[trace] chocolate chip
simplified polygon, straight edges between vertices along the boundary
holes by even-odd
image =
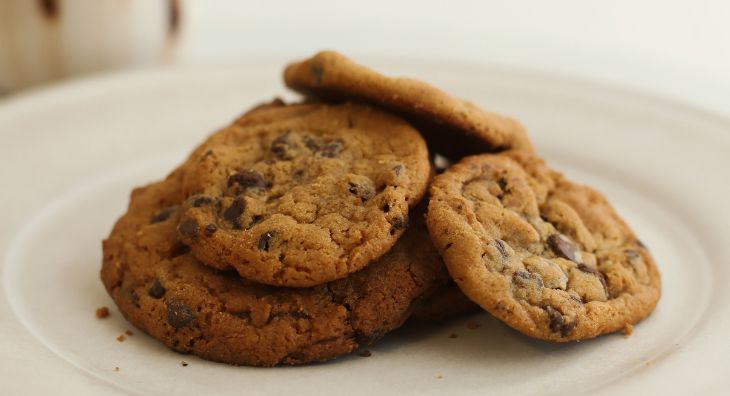
[[[393,235],[399,230],[407,228],[408,224],[408,220],[407,217],[397,217],[399,218],[395,218],[391,224],[390,234]]]
[[[268,182],[262,174],[254,170],[245,170],[233,174],[229,177],[227,181],[227,185],[229,188],[235,184],[237,184],[245,188],[264,188],[268,186]]]
[[[241,229],[242,227],[240,217],[244,212],[246,207],[246,200],[241,196],[237,196],[233,201],[231,205],[224,211],[223,216],[225,220],[229,223],[236,229]]]
[[[500,177],[497,182],[502,192],[506,192],[507,182],[504,178]]]
[[[270,151],[279,159],[284,159],[287,154],[287,148],[289,147],[288,136],[286,135],[280,135],[272,141]]]
[[[385,203],[382,208],[382,210],[384,213],[388,213],[390,211],[391,207],[389,203]]]
[[[205,235],[208,237],[212,236],[217,230],[218,229],[216,225],[212,223],[208,224],[207,224],[204,230]]]
[[[294,179],[299,181],[303,179],[305,175],[305,171],[301,169],[299,169],[295,171],[293,175],[294,175]]]
[[[167,323],[175,329],[180,329],[191,325],[196,320],[196,315],[194,311],[179,300],[171,300],[166,303],[167,309]]]
[[[329,158],[333,158],[339,155],[343,148],[343,140],[337,139],[326,144],[324,148],[322,149],[321,154],[324,157]]]
[[[496,239],[492,241],[494,245],[498,251],[503,260],[507,260],[509,257],[509,253],[507,249],[506,243],[502,240],[500,239]]]
[[[574,329],[576,325],[576,320],[566,323],[562,314],[551,306],[546,306],[545,309],[548,315],[549,321],[549,326],[551,331],[556,332],[560,332],[561,336],[564,337],[568,335]]]
[[[573,320],[567,323],[565,323],[561,326],[560,331],[562,337],[566,337],[567,336],[573,331],[577,324],[577,318],[574,318]]]
[[[594,268],[588,266],[584,264],[578,264],[577,268],[581,271],[587,273],[591,274],[597,277],[603,286],[605,290],[608,290],[607,285],[606,279],[604,274],[598,270]]]
[[[192,218],[187,218],[182,221],[178,227],[178,230],[180,234],[188,238],[193,238],[197,237],[198,231],[198,224],[196,220]]]
[[[401,165],[397,165],[393,167],[393,171],[396,176],[400,176],[403,166]]]
[[[539,275],[535,274],[525,271],[517,271],[514,275],[513,280],[523,286],[530,285],[535,285],[539,288],[545,287],[542,279]]]
[[[319,144],[313,139],[307,136],[304,140],[305,146],[311,151],[317,153],[320,149]]]
[[[576,256],[576,248],[574,244],[566,237],[560,234],[552,234],[547,239],[547,243],[551,250],[558,256],[569,260],[577,263]]]
[[[190,247],[186,245],[179,241],[177,241],[172,244],[169,254],[169,258],[173,258],[189,253],[190,249]]]
[[[201,196],[196,196],[191,198],[190,201],[191,206],[196,207],[201,207],[201,206],[210,204],[214,201],[212,197],[200,195]]]
[[[357,188],[355,184],[353,183],[347,183],[349,184],[349,188],[348,191],[353,194],[357,195]]]
[[[160,279],[155,279],[155,280],[150,288],[148,292],[149,296],[153,298],[158,299],[162,298],[166,292],[166,290],[162,285],[159,280]]]
[[[164,221],[168,219],[175,211],[178,207],[170,207],[162,210],[154,214],[150,219],[150,223],[152,224]]]
[[[262,250],[268,252],[271,246],[270,243],[271,243],[271,239],[276,235],[276,231],[270,230],[261,235],[258,241],[258,242],[257,246],[259,250]]]

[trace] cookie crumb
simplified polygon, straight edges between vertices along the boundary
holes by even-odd
[[[118,342],[124,342],[126,339],[125,335],[123,334],[121,335],[120,335],[116,338]]]
[[[458,338],[458,334],[454,333],[450,333],[448,337],[452,339]]]
[[[117,365],[116,367],[115,365],[114,370],[116,372],[120,371],[120,369]]]
[[[438,374],[437,379],[443,379],[443,375],[439,375]]]
[[[364,350],[360,352],[359,355],[363,357],[368,357],[372,356],[372,355],[371,351],[367,350]]]
[[[181,361],[181,366],[183,367],[187,367],[189,364],[187,362],[183,361]]]
[[[634,328],[634,326],[630,324],[626,323],[628,324],[625,324],[623,331],[626,338],[630,337],[632,335]]]
[[[127,329],[126,331],[125,329],[125,334],[128,336],[132,336],[135,334],[132,331]]]
[[[108,317],[110,314],[108,307],[104,306],[97,308],[95,313],[97,318],[102,319]]]
[[[649,361],[645,362],[645,367],[649,368],[650,367],[654,364],[653,363],[652,361]]]
[[[466,326],[469,330],[474,330],[479,328],[480,326],[480,324],[476,322],[472,321],[469,321]]]

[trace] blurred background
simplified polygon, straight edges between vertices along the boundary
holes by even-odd
[[[365,2],[313,0],[299,1],[167,0],[0,0],[0,97],[60,80],[131,68],[239,61],[252,57],[275,56],[294,59],[324,48],[336,49],[356,58],[369,55],[492,64],[570,75],[638,89],[730,115],[730,1],[576,1],[572,0],[536,1],[394,1],[372,0]]]

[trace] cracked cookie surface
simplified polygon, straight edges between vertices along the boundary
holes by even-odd
[[[202,265],[181,241],[176,230],[183,210],[179,203],[184,199],[183,172],[177,169],[164,181],[133,190],[127,213],[118,220],[109,236],[103,243],[102,281],[124,316],[133,324],[179,352],[196,354],[206,359],[240,365],[272,366],[279,364],[298,364],[327,360],[350,352],[362,345],[370,344],[402,324],[410,314],[412,302],[435,285],[443,283],[448,276],[435,248],[430,247],[425,226],[413,226],[386,255],[346,278],[309,288],[290,288],[261,285],[241,278],[234,271],[221,271]]]
[[[257,282],[278,286],[308,287],[341,278],[360,269],[389,250],[403,233],[408,223],[409,209],[419,202],[425,191],[430,172],[427,148],[418,132],[400,118],[365,105],[349,104],[334,105],[312,104],[291,105],[269,104],[240,117],[233,125],[214,134],[194,151],[182,167],[184,200],[181,204],[183,214],[178,227],[180,237],[200,261],[219,269],[233,268],[243,277]]]
[[[648,250],[602,195],[589,187],[570,182],[559,173],[551,170],[535,155],[523,152],[508,152],[467,157],[434,179],[427,216],[429,232],[456,283],[469,298],[510,326],[530,336],[551,341],[581,340],[620,330],[643,319],[652,312],[660,296],[660,274]]]
[[[355,63],[339,53],[332,51],[323,51],[309,59],[291,64],[285,69],[284,79],[287,86],[304,94],[327,100],[363,100],[389,109],[406,117],[423,133],[434,151],[452,158],[460,158],[464,155],[513,149],[532,151],[532,145],[522,125],[514,119],[486,111],[468,102],[455,98],[428,84],[414,79],[389,77]]]

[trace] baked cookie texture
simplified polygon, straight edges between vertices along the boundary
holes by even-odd
[[[283,105],[275,102],[257,108],[240,118],[232,125],[214,134],[195,150],[181,167],[183,197],[178,234],[198,260],[217,269],[235,269],[245,279],[276,286],[307,287],[342,278],[364,267],[387,252],[404,232],[408,222],[409,209],[419,202],[425,191],[431,170],[426,144],[417,131],[400,118],[368,106],[348,103],[333,106],[322,104]]]
[[[204,265],[197,260],[178,236],[177,226],[186,209],[181,203],[185,197],[185,173],[181,167],[163,181],[133,190],[127,213],[118,220],[109,236],[103,243],[102,282],[127,320],[176,351],[196,354],[206,359],[240,365],[272,366],[279,364],[298,364],[327,360],[350,352],[362,345],[370,344],[402,324],[410,314],[413,301],[432,288],[445,282],[448,276],[435,248],[431,246],[425,226],[413,226],[386,255],[346,278],[308,288],[271,287],[248,281],[232,271],[220,271]]]
[[[449,279],[449,281],[440,285],[431,292],[420,298],[414,308],[411,317],[416,320],[436,322],[442,322],[452,318],[461,316],[479,311],[480,307],[463,294],[456,284]]]
[[[455,98],[428,84],[414,79],[388,77],[358,64],[335,51],[323,51],[309,59],[290,64],[284,71],[284,80],[287,86],[307,95],[326,100],[360,100],[379,105],[404,116],[422,132],[434,151],[451,158],[459,158],[465,155],[514,149],[532,151],[533,147],[522,125],[516,120],[486,111],[471,103]]]
[[[570,182],[560,173],[550,170],[541,158],[526,152],[509,151],[498,154],[487,154],[465,158],[434,178],[427,216],[429,233],[445,261],[450,274],[463,292],[472,300],[510,326],[531,337],[558,342],[585,339],[620,330],[643,319],[652,312],[660,296],[660,275],[650,253],[602,195],[591,188]]]

